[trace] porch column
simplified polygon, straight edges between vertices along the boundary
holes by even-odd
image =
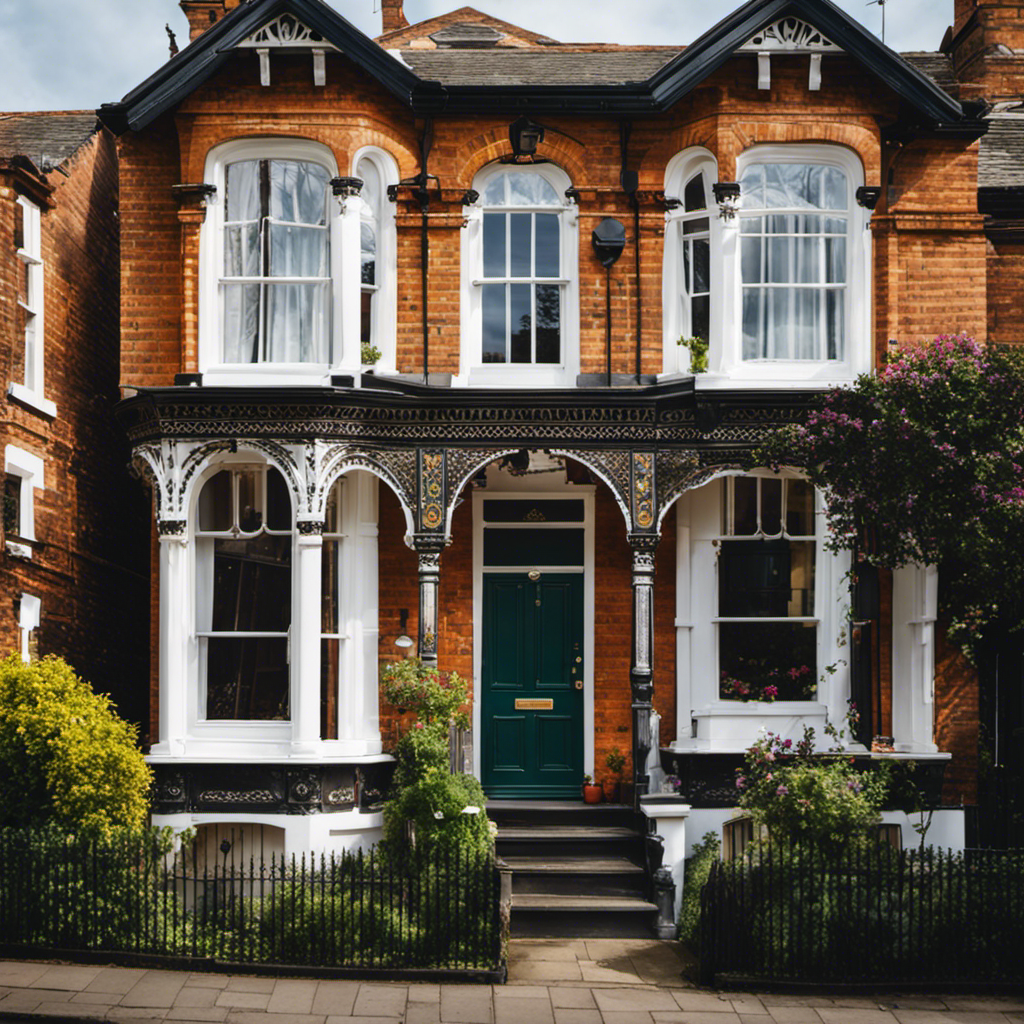
[[[632,752],[636,807],[641,796],[646,794],[649,782],[646,770],[646,762],[651,749],[650,715],[652,707],[653,681],[653,593],[656,549],[659,537],[651,534],[631,534],[629,538],[632,551],[632,597],[633,613],[632,636],[632,658],[630,671],[633,745]]]
[[[427,538],[414,537],[414,546],[418,556],[419,600],[418,641],[418,655],[424,663],[436,666],[438,658],[437,656],[439,569],[443,539],[432,536]]]
[[[320,700],[321,678],[320,608],[323,537],[323,521],[300,519],[297,523],[298,534],[296,547],[297,569],[295,578],[299,591],[299,615],[293,620],[291,641],[292,673],[291,704],[292,734],[292,753],[301,756],[315,754],[320,737]]]
[[[151,747],[154,754],[177,756],[184,755],[187,730],[187,692],[189,641],[191,617],[191,589],[189,578],[188,535],[186,520],[159,519],[157,523],[159,542],[159,724],[158,742]]]

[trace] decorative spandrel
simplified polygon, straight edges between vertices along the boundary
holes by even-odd
[[[634,452],[631,461],[632,478],[631,495],[632,516],[635,532],[644,532],[654,529],[656,525],[655,464],[655,456],[653,452]]]
[[[419,530],[423,533],[432,533],[443,532],[445,516],[444,474],[445,454],[443,450],[420,450],[419,455],[419,497],[418,508]]]

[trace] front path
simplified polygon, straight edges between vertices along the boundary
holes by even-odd
[[[1024,1024],[1024,997],[904,997],[887,994],[876,997],[758,995],[698,991],[681,978],[676,944],[641,940],[516,940],[511,943],[508,986],[277,979],[128,968],[0,961],[0,1020],[119,1021],[226,1022],[230,1024]]]

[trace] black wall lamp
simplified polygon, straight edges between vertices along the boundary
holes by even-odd
[[[625,246],[625,229],[623,224],[615,218],[604,218],[594,229],[592,233],[592,244],[598,259],[606,268],[610,268],[620,258]]]
[[[530,157],[534,156],[540,143],[544,140],[545,128],[524,115],[512,122],[509,127],[509,138],[515,157]]]

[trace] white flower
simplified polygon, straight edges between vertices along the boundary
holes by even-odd
[[[461,813],[471,815],[478,815],[480,812],[480,807],[472,805],[468,805],[463,808]]]
[[[494,821],[488,820],[488,828],[489,834],[492,838],[496,838],[498,833],[498,827]]]
[[[439,810],[433,812],[434,818],[440,820],[444,818],[443,812]]]

